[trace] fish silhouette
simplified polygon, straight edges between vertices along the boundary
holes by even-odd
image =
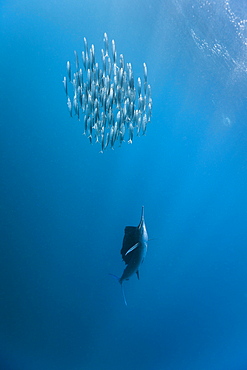
[[[128,280],[132,275],[136,273],[139,280],[139,269],[146,255],[148,243],[148,236],[145,223],[144,216],[144,206],[142,206],[142,211],[140,223],[137,227],[129,226],[125,227],[125,232],[123,240],[121,252],[122,258],[126,265],[127,265],[123,272],[122,276],[120,278],[114,275],[110,274],[116,278],[119,282],[121,284],[124,301],[126,306],[127,304],[124,292],[123,285],[124,280]]]

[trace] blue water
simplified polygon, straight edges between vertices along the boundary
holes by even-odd
[[[247,6],[244,0],[195,1],[189,0],[104,0],[100,1],[78,0],[3,0],[1,4],[0,111],[1,194],[0,205],[1,224],[0,269],[0,370],[99,370],[247,370],[247,363],[247,152]],[[135,76],[142,75],[142,64],[146,61],[153,97],[153,115],[145,136],[134,138],[134,143],[99,154],[99,146],[90,144],[83,134],[82,124],[69,116],[62,84],[67,60],[73,60],[73,50],[83,50],[83,36],[95,45],[96,55],[99,59],[104,31],[115,40],[118,54],[123,53],[126,61],[132,63]],[[120,254],[125,225],[138,225],[143,204],[145,208],[146,224],[150,239],[148,253],[140,271],[140,281],[134,276],[124,285],[129,307],[124,305],[119,284],[107,274],[121,275],[124,267]]]

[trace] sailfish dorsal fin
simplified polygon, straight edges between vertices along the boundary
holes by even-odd
[[[125,229],[125,233],[122,246],[121,253],[123,259],[126,264],[128,264],[130,261],[132,257],[132,251],[136,248],[139,241],[140,234],[140,230],[136,227],[131,226],[127,226]]]

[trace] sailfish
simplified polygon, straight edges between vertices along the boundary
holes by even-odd
[[[125,228],[123,241],[121,251],[122,258],[126,265],[127,265],[122,274],[120,278],[114,275],[110,274],[116,278],[119,282],[121,284],[124,301],[126,306],[127,304],[124,292],[123,285],[124,280],[128,280],[135,272],[139,280],[139,271],[140,267],[143,262],[147,252],[148,240],[148,236],[144,218],[144,206],[142,206],[142,210],[140,223],[137,227],[131,226],[126,226]]]

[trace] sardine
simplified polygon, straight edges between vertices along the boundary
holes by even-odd
[[[67,61],[67,73],[69,81],[70,83],[71,81],[71,65],[70,61]]]

